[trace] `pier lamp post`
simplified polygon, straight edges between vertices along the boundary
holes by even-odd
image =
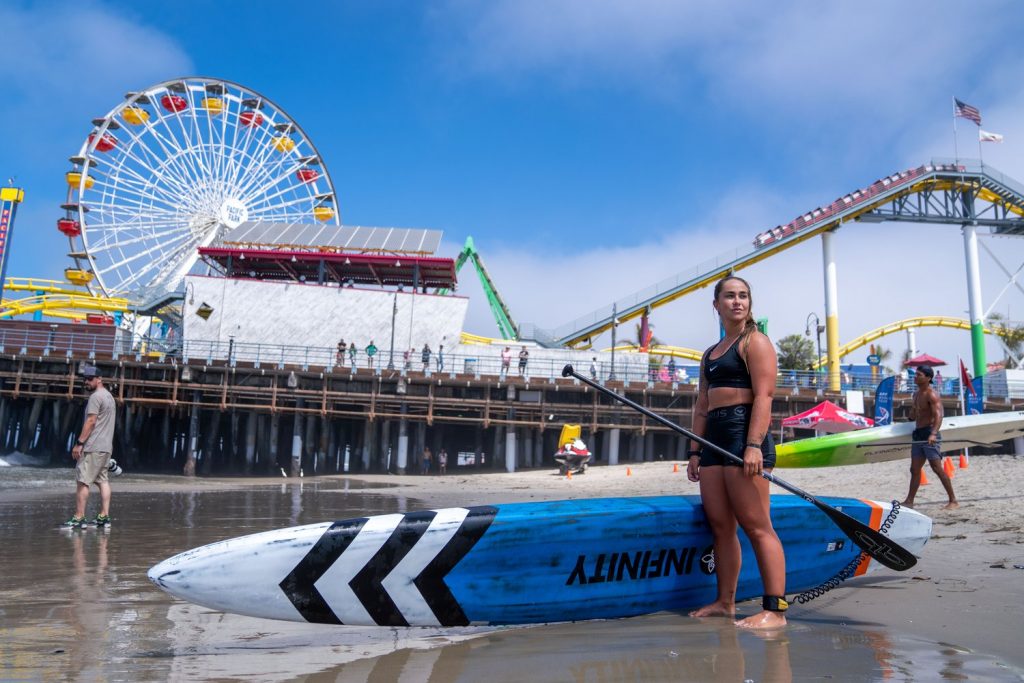
[[[610,381],[615,380],[615,358],[616,336],[618,320],[617,319],[617,308],[616,304],[613,304],[612,315],[612,338],[611,361],[611,367],[608,379]]]
[[[387,366],[388,370],[395,370],[394,361],[394,350],[395,328],[395,322],[397,311],[397,296],[398,290],[393,295],[393,309],[391,319],[391,328],[390,343],[389,360]]]
[[[821,325],[817,314],[813,312],[808,315],[805,330],[805,336],[811,336],[811,320],[813,317],[815,327],[817,342],[817,357],[819,364],[821,357],[821,334],[825,331],[825,327]],[[820,370],[820,366],[819,369],[815,371],[815,387],[818,388],[818,374]]]

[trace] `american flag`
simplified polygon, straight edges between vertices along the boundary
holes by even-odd
[[[981,125],[982,121],[980,111],[975,107],[954,98],[955,108],[955,116],[969,119],[979,126]]]

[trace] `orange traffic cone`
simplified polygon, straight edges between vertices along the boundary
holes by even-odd
[[[943,469],[945,473],[951,480],[955,475],[955,469],[953,465],[951,457],[946,457],[943,461]]]
[[[627,467],[626,474],[626,476],[631,476],[631,468],[629,467]]]
[[[673,473],[678,473],[679,469],[678,467],[678,463],[674,463],[673,468]]]
[[[969,463],[967,454],[961,454],[959,457],[959,469],[968,469]]]
[[[566,474],[566,478],[571,480],[572,476],[572,470],[570,469],[568,469]]]
[[[927,485],[929,484],[924,467],[922,467],[921,472],[921,476],[920,485]]]

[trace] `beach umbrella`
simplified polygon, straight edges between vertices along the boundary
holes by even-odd
[[[830,401],[826,400],[810,409],[801,413],[785,418],[782,422],[782,427],[813,429],[817,432],[831,433],[849,431],[871,427],[875,424],[870,418],[846,411]]]
[[[922,354],[908,360],[904,363],[904,367],[920,367],[924,366],[933,367],[938,367],[947,365],[946,362],[927,354]]]

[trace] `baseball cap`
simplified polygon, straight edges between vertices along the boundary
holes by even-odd
[[[99,370],[96,366],[90,365],[86,365],[81,370],[80,374],[83,378],[88,379],[94,378],[102,376]]]

